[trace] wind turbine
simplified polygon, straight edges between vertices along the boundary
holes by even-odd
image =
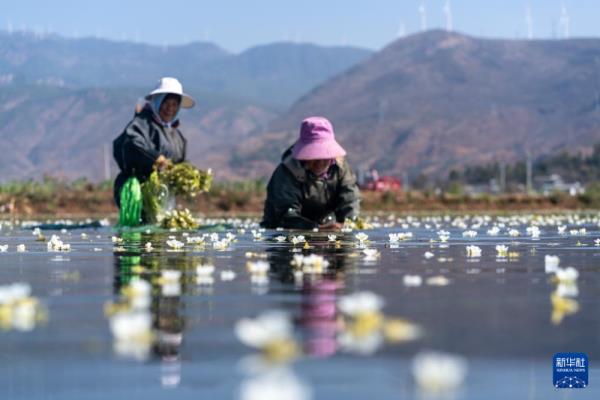
[[[527,26],[527,38],[530,40],[534,39],[533,38],[533,22],[532,11],[530,3],[527,4],[525,21]]]
[[[454,31],[453,30],[453,16],[451,6],[451,1],[449,0],[445,0],[445,3],[443,9],[446,19],[446,30],[450,32]]]
[[[420,15],[421,28],[422,32],[427,30],[427,16],[426,11],[425,0],[421,0],[418,10]]]
[[[562,2],[561,13],[561,15],[559,21],[559,25],[562,32],[562,37],[566,39],[569,39],[570,35],[570,18],[568,13],[567,8],[564,2]]]
[[[405,25],[403,21],[401,21],[397,32],[397,36],[398,38],[402,38],[406,36],[406,29]]]

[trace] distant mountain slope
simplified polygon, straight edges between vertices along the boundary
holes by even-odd
[[[300,120],[311,115],[325,115],[333,121],[339,141],[347,148],[351,163],[356,167],[376,166],[383,173],[445,176],[451,168],[499,160],[510,162],[524,158],[527,150],[535,158],[565,149],[572,151],[588,150],[600,140],[600,39],[591,39],[532,41],[490,40],[439,31],[432,31],[401,39],[304,94],[288,111],[279,115],[257,104],[256,97],[281,103],[282,94],[310,86],[311,77],[326,74],[312,60],[335,64],[335,56],[328,57],[321,48],[301,45],[279,49],[277,44],[253,49],[236,56],[217,54],[204,67],[214,83],[222,82],[222,87],[189,90],[199,99],[199,106],[191,112],[182,114],[183,128],[190,141],[189,153],[192,161],[203,167],[212,166],[220,177],[268,177],[284,149],[295,141]],[[1,178],[40,176],[45,172],[73,177],[84,175],[94,178],[102,178],[102,148],[118,134],[131,117],[136,98],[145,93],[150,86],[144,77],[144,88],[97,89],[55,88],[45,85],[23,86],[13,83],[0,87],[0,163]],[[228,64],[227,57],[236,57],[237,63]],[[234,95],[231,87],[244,88]],[[0,69],[0,84],[6,71]],[[300,60],[309,60],[304,67]]]
[[[431,31],[396,41],[368,59],[306,94],[286,113],[271,124],[268,133],[251,137],[233,150],[232,164],[241,165],[252,175],[268,175],[283,149],[295,139],[300,121],[309,115],[325,115],[333,121],[339,141],[349,150],[349,156],[354,165],[375,166],[385,173],[399,174],[407,170],[413,176],[422,172],[443,176],[452,167],[495,160],[511,161],[523,158],[528,150],[534,158],[564,148],[575,150],[589,148],[600,139],[600,39],[525,41],[479,39],[458,34],[439,31]]]
[[[119,42],[93,38],[69,39],[57,36],[39,37],[29,34],[0,32],[0,83],[41,84],[81,88],[90,87],[151,87],[160,76],[177,76],[186,88],[224,93],[234,97],[241,97],[282,111],[309,89],[371,55],[371,51],[349,47],[325,47],[306,44],[279,43],[252,48],[238,55],[230,53],[211,43],[198,42],[179,46],[157,46],[127,42]]]
[[[8,87],[0,92],[0,155],[0,181],[5,182],[12,179],[38,178],[45,174],[73,179],[84,176],[96,181],[104,178],[105,147],[107,149],[113,175],[116,174],[116,166],[112,160],[112,141],[132,118],[139,91],[134,89],[74,89],[29,87]],[[229,171],[224,169],[231,144],[238,142],[246,136],[264,128],[273,117],[273,113],[255,106],[224,98],[215,99],[211,102],[203,101],[200,107],[188,111],[181,111],[182,130],[189,141],[188,159],[202,168],[213,167],[218,177],[228,176]]]
[[[210,90],[219,91],[233,95],[242,95],[246,98],[254,99],[263,104],[274,105],[279,109],[284,109],[276,105],[291,105],[290,99],[296,100],[305,93],[321,83],[352,66],[367,58],[372,53],[360,49],[348,47],[324,47],[308,44],[276,43],[254,47],[236,56],[216,61],[207,66],[206,74],[212,77],[213,81],[205,83]]]

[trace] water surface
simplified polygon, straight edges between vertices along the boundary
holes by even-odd
[[[250,373],[242,366],[247,358],[260,352],[243,344],[235,334],[235,323],[243,318],[253,318],[268,310],[287,311],[294,324],[294,335],[304,354],[286,364],[278,379],[303,388],[301,397],[318,399],[409,398],[505,399],[596,398],[600,395],[600,270],[600,248],[594,244],[599,235],[597,216],[561,217],[536,220],[541,230],[540,238],[531,238],[526,231],[533,221],[523,216],[512,219],[466,218],[460,224],[453,218],[380,219],[375,228],[338,234],[340,243],[329,242],[325,233],[304,232],[311,248],[273,240],[278,235],[289,237],[299,232],[264,231],[257,240],[250,231],[258,228],[249,221],[228,221],[234,225],[217,230],[221,240],[228,231],[237,237],[225,250],[214,249],[209,237],[203,247],[186,244],[182,251],[174,251],[165,243],[172,236],[185,243],[183,232],[121,232],[113,228],[42,231],[48,240],[54,233],[72,246],[69,252],[49,252],[45,242],[37,241],[30,228],[4,223],[0,232],[0,245],[8,245],[7,251],[0,253],[0,285],[26,281],[32,286],[32,295],[46,307],[48,320],[38,322],[33,330],[25,332],[14,329],[0,330],[0,399],[76,399],[249,398],[248,387],[266,377]],[[340,346],[337,303],[342,296],[363,291],[375,293],[386,302],[381,312],[388,318],[402,318],[420,327],[423,335],[416,340],[393,343],[384,341],[365,352]],[[107,304],[120,302],[122,288],[139,279],[149,282],[152,288],[150,309],[155,338],[141,357],[129,356],[116,349],[106,310]],[[430,350],[447,353],[466,359],[468,371],[463,384],[440,396],[419,389],[411,374],[411,362],[417,354]],[[590,360],[590,387],[577,390],[555,389],[552,385],[552,355],[558,352],[586,352]],[[545,267],[545,255],[558,255],[561,267],[574,266],[579,272],[575,293],[566,297],[576,302],[579,309],[552,321],[553,306],[550,295],[558,289]],[[319,254],[329,262],[327,273],[297,278],[291,265],[294,254]],[[160,278],[162,270],[181,270],[180,294],[165,293]],[[254,284],[245,264],[249,261],[269,262],[268,283]],[[213,284],[197,283],[197,265],[214,264]],[[367,260],[355,236],[359,232],[367,233],[369,241],[362,246],[379,250],[379,258]],[[444,286],[426,285],[427,277],[444,276],[450,282]],[[389,233],[410,232],[413,237],[390,244]],[[419,275],[424,280],[420,286],[406,285],[405,275]],[[481,248],[481,257],[468,257],[465,249],[472,244]],[[223,281],[219,275],[224,269],[236,272],[233,281]],[[496,244],[509,246],[507,257],[497,257]],[[439,230],[446,230],[450,237],[446,243],[439,242]],[[502,224],[496,237],[487,233],[493,225]],[[478,232],[475,237],[462,236],[468,229]],[[509,229],[519,230],[520,236],[508,236]],[[154,246],[150,252],[144,248],[148,241]],[[19,244],[27,246],[24,252],[16,251]],[[557,233],[560,225],[566,226],[564,233]],[[189,232],[195,237],[205,232]]]

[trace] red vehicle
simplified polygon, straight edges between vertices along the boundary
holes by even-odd
[[[364,189],[368,190],[377,191],[401,191],[402,187],[400,179],[390,176],[382,176],[368,182],[367,183]]]

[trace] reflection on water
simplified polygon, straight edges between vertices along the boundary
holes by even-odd
[[[115,231],[105,227],[83,230],[31,232],[19,225],[2,224],[0,243],[0,354],[0,388],[5,388],[1,398],[123,398],[135,393],[146,400],[174,395],[178,398],[391,398],[551,398],[564,395],[551,387],[551,358],[555,352],[584,351],[593,360],[600,355],[600,315],[596,312],[600,296],[598,216],[575,215],[491,217],[484,216],[396,217],[372,219],[373,229],[340,233],[260,231],[254,221],[232,220],[210,232]],[[590,387],[577,396],[597,398],[598,369],[591,368]],[[10,295],[9,285],[19,281],[31,288],[24,297]],[[24,305],[45,305],[47,318]]]
[[[193,287],[192,272],[205,263],[205,257],[190,255],[183,252],[161,252],[154,249],[152,243],[160,243],[164,236],[154,233],[123,233],[120,237],[119,246],[114,253],[114,294],[119,297],[129,299],[129,304],[121,302],[121,309],[110,316],[111,326],[115,325],[115,319],[119,319],[122,324],[130,323],[131,332],[124,342],[118,335],[114,335],[116,354],[145,361],[151,354],[162,363],[161,382],[163,386],[177,386],[181,378],[180,354],[186,325],[184,296],[189,295]],[[211,287],[210,282],[206,278],[198,283],[206,289]]]

